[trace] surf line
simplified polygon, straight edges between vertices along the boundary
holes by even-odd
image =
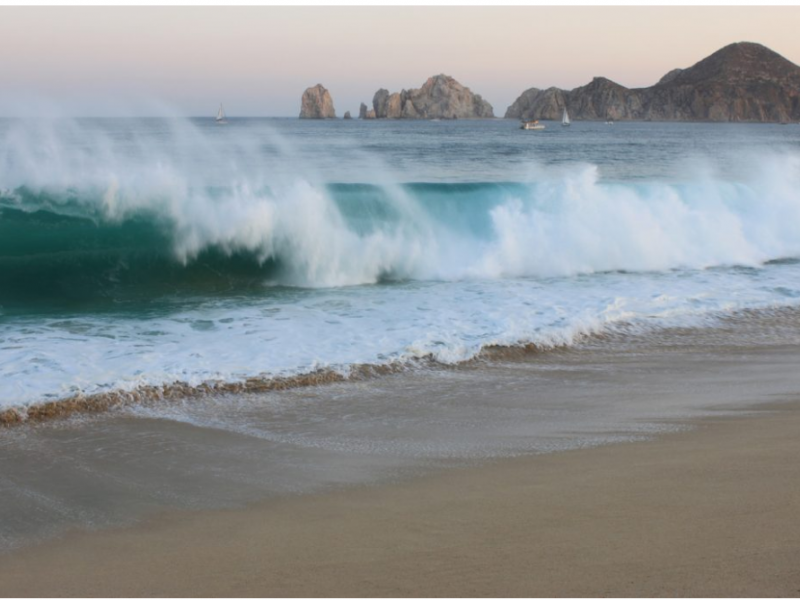
[[[13,406],[0,411],[0,427],[10,427],[66,418],[78,414],[100,413],[132,405],[173,401],[227,394],[256,394],[353,381],[364,381],[421,368],[450,369],[468,366],[484,360],[500,360],[558,349],[572,344],[544,347],[531,343],[514,345],[493,345],[484,347],[475,357],[454,364],[438,361],[431,355],[408,358],[380,364],[355,364],[343,370],[326,368],[291,376],[257,376],[238,381],[207,381],[195,385],[180,381],[158,385],[144,385],[131,390],[118,389],[89,394],[77,394],[59,399],[20,406]],[[581,337],[602,337],[601,331]]]

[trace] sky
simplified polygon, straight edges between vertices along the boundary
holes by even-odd
[[[431,75],[446,72],[490,102],[499,117],[521,92],[531,87],[576,87],[602,75],[631,88],[651,85],[672,68],[690,66],[728,43],[739,41],[761,42],[795,63],[800,63],[800,7],[409,7],[263,7],[0,7],[0,116],[63,115],[72,116],[213,115],[222,101],[229,116],[298,116],[303,89],[321,82],[330,91],[339,117],[347,110],[356,115],[361,101],[369,105],[376,90],[382,87],[394,91],[419,87]]]

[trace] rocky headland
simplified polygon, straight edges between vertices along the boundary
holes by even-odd
[[[385,89],[378,90],[373,97],[373,111],[368,111],[366,105],[361,104],[360,118],[397,119],[461,119],[494,118],[493,107],[480,96],[447,75],[441,74],[429,78],[420,88],[391,93]]]
[[[570,90],[555,88],[526,90],[506,111],[505,118],[524,119],[559,119],[565,106],[573,119],[597,120],[710,121],[781,122],[800,120],[800,67],[760,44],[744,42],[728,45],[689,68],[672,70],[651,87],[630,89],[603,77],[595,77],[589,84]]]
[[[336,117],[333,102],[329,92],[322,84],[317,85],[306,89],[302,96],[300,118],[303,119],[327,119]]]

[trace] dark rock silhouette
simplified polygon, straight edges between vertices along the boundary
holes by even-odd
[[[744,42],[728,45],[689,68],[671,70],[654,87],[630,89],[602,77],[596,77],[589,84],[568,91],[555,88],[526,90],[508,109],[504,117],[519,119],[559,119],[565,105],[573,119],[597,120],[724,121],[781,122],[800,119],[800,67],[760,44]]]

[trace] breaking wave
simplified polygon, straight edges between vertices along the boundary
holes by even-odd
[[[733,182],[710,179],[685,183],[606,183],[599,181],[597,168],[590,164],[547,174],[538,181],[519,183],[431,184],[318,184],[301,178],[279,185],[257,185],[246,180],[218,186],[195,186],[190,177],[173,171],[169,178],[159,177],[159,168],[130,182],[109,171],[104,185],[88,184],[79,176],[73,181],[21,185],[0,193],[0,303],[7,306],[59,292],[64,298],[158,294],[177,289],[197,292],[252,288],[267,284],[318,288],[376,283],[380,281],[490,279],[513,277],[550,277],[613,271],[651,271],[733,265],[757,266],[767,261],[800,256],[800,158],[786,155],[772,158],[747,181]]]

